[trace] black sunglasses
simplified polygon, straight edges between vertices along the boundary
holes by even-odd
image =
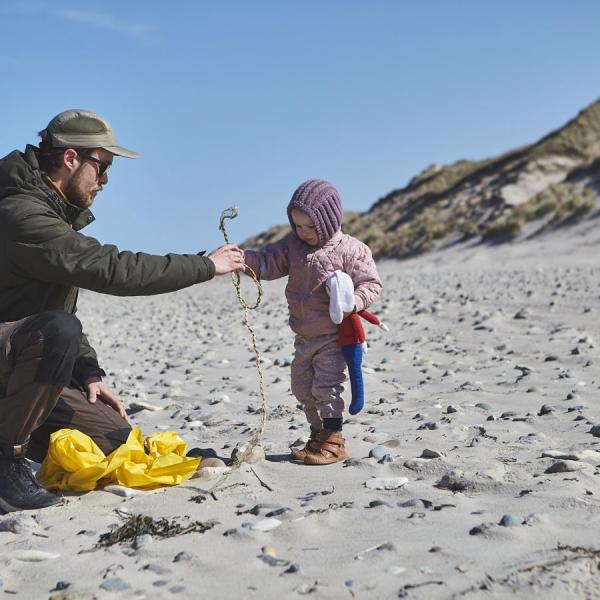
[[[106,173],[111,166],[112,163],[102,161],[84,152],[78,151],[76,153],[84,159],[92,162],[98,165],[98,170],[97,175],[98,179],[102,178]]]

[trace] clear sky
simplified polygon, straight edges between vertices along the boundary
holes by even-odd
[[[347,209],[364,210],[432,163],[448,164],[462,158],[481,159],[536,140],[559,126],[600,96],[600,3],[596,0],[506,0],[499,2],[456,0],[325,0],[221,1],[89,0],[85,2],[6,0],[0,1],[0,155],[36,142],[36,133],[57,113],[68,108],[86,108],[99,112],[114,125],[119,143],[142,153],[138,160],[116,159],[106,188],[92,206],[97,220],[83,232],[124,249],[157,253],[209,250],[223,243],[217,227],[221,210],[235,203],[241,214],[229,227],[232,240],[240,241],[286,219],[285,207],[294,189],[306,178],[329,179],[339,190]]]

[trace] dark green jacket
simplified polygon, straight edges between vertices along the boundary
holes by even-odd
[[[209,258],[198,255],[171,254],[160,256],[122,251],[112,245],[104,245],[78,231],[94,220],[92,213],[68,203],[46,184],[40,172],[34,146],[28,146],[23,154],[16,150],[0,160],[0,322],[14,321],[40,312],[59,309],[75,314],[78,289],[83,288],[97,292],[119,296],[160,294],[177,290],[211,279],[214,275],[214,264]],[[96,354],[83,335],[81,345],[81,355],[75,366],[74,376],[81,382],[90,377],[104,374],[98,365]]]

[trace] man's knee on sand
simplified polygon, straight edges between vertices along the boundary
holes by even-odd
[[[79,354],[82,327],[80,321],[72,314],[59,310],[55,310],[37,314],[28,319],[13,335],[11,339],[13,364],[18,363],[20,357],[35,358],[39,359],[39,365],[35,375],[36,382],[58,386],[65,386],[70,382],[74,364]]]

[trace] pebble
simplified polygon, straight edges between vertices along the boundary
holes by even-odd
[[[493,407],[489,404],[484,402],[480,402],[480,403],[475,404],[475,407],[479,408],[483,410],[492,410]]]
[[[539,416],[541,416],[549,414],[555,411],[556,409],[550,405],[545,404],[543,405],[542,405],[538,413]]]
[[[151,412],[155,412],[163,410],[163,407],[146,402],[139,401],[129,402],[129,410],[134,412],[138,412],[144,410]]]
[[[116,592],[122,592],[130,590],[131,588],[130,584],[118,577],[115,577],[104,580],[99,587],[105,591]]]
[[[275,518],[267,518],[259,521],[251,525],[249,529],[256,531],[267,532],[279,527],[282,523],[281,521]]]
[[[257,444],[252,450],[250,454],[243,462],[250,464],[255,464],[265,460],[266,456],[263,447]],[[234,461],[238,455],[245,451],[248,445],[241,445],[235,448],[234,448],[231,454],[231,460]]]
[[[191,457],[202,457],[203,459],[212,458],[217,458],[218,455],[215,449],[211,448],[194,448],[186,453],[186,456]]]
[[[17,534],[21,534],[30,533],[38,529],[39,525],[33,516],[29,515],[13,515],[10,514],[0,517],[0,531],[11,532]]]
[[[444,458],[444,456],[442,453],[435,450],[428,449],[424,449],[421,454],[420,458],[427,459]]]
[[[405,485],[409,481],[408,478],[402,477],[395,478],[374,478],[367,480],[364,484],[368,489],[379,490],[390,490],[397,489]]]
[[[223,466],[217,467],[203,467],[201,462],[200,468],[191,477],[203,480],[212,480],[217,479],[223,476],[231,471],[230,467]]]
[[[372,508],[383,507],[392,508],[392,505],[382,500],[377,499],[369,502],[368,508]]]
[[[590,429],[589,433],[590,433],[595,437],[600,437],[600,425],[595,425]]]
[[[581,470],[586,467],[586,463],[582,463],[577,461],[567,460],[560,460],[555,463],[546,469],[545,473],[557,473],[572,472]]]
[[[522,520],[514,516],[509,514],[504,514],[499,523],[500,526],[507,527],[514,527],[522,525]]]
[[[121,497],[128,498],[143,493],[139,490],[135,489],[113,484],[111,484],[104,487],[103,490]]]
[[[172,561],[175,562],[188,561],[193,559],[193,556],[187,552],[183,551],[177,553]]]
[[[61,555],[57,553],[54,553],[36,550],[21,550],[15,552],[11,557],[15,559],[24,562],[42,562],[48,560],[53,560],[59,558]]]
[[[371,458],[375,458],[377,460],[381,460],[384,456],[389,455],[389,449],[384,446],[381,445],[373,447],[369,452],[369,455],[367,455]]]
[[[483,523],[479,525],[472,528],[469,532],[470,535],[478,535],[483,534],[491,529],[496,526],[492,523],[486,522],[488,523]]]
[[[404,466],[409,469],[416,471],[418,471],[422,469],[429,464],[429,460],[422,458],[413,458],[415,459],[410,459],[404,462]]]

